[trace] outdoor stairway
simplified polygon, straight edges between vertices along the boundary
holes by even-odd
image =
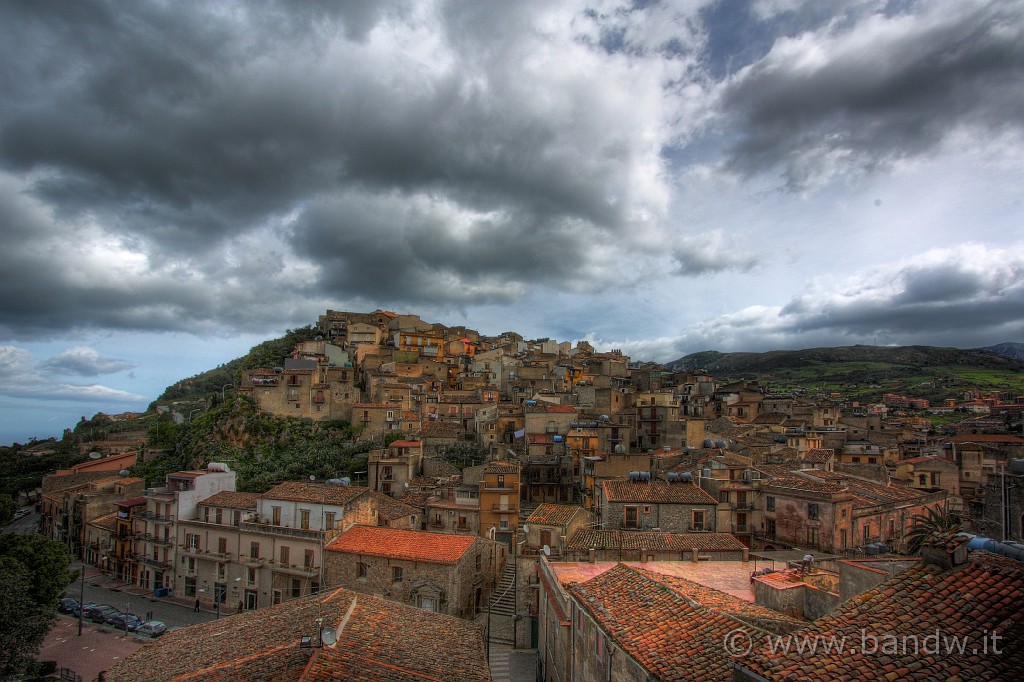
[[[513,557],[506,563],[500,580],[493,594],[493,600],[490,607],[491,615],[515,616],[516,597],[515,580],[515,561]]]

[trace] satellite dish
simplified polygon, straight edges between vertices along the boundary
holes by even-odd
[[[333,646],[337,641],[337,633],[332,627],[325,627],[321,629],[320,634],[321,644],[328,646]]]
[[[89,453],[88,457],[94,460],[102,458],[103,456],[100,452],[94,451],[90,453]]]
[[[542,552],[546,555],[544,556],[550,556],[551,551],[549,546],[545,544],[542,548]]]
[[[523,531],[524,533],[528,533],[529,531],[529,526],[526,524],[524,524],[523,527]]]

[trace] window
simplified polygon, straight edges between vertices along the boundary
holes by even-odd
[[[392,570],[392,582],[402,582],[403,578],[403,568],[399,566],[395,566]]]
[[[546,545],[550,547],[552,543],[552,539],[551,530],[547,529],[542,529],[539,534],[540,536],[540,543],[542,546]]]
[[[186,533],[186,545],[189,551],[195,552],[199,546],[199,534]]]
[[[765,507],[766,511],[774,512],[776,509],[776,501],[774,496],[766,496],[765,501]]]
[[[765,522],[765,527],[766,535],[773,538],[776,534],[776,523],[775,519],[767,519]]]
[[[694,510],[692,513],[692,529],[696,531],[701,531],[705,530],[705,512],[701,510]]]
[[[222,524],[223,520],[223,510],[217,507],[215,515],[215,523]]]
[[[247,576],[246,576],[248,584],[254,584],[256,581],[256,569],[253,567],[247,567]]]
[[[819,505],[816,503],[808,503],[808,520],[819,520],[820,514]]]
[[[357,565],[357,578],[361,578],[364,579],[368,577],[368,572],[369,568],[367,564],[363,562],[359,562]]]
[[[509,530],[509,521],[507,516],[502,516],[499,522],[499,530],[505,531]]]
[[[226,564],[222,563],[218,563],[217,568],[217,580],[226,580]]]
[[[292,579],[291,584],[291,596],[294,598],[301,596],[301,581],[298,579]]]
[[[497,487],[505,487],[505,476],[503,475],[498,475],[497,478]]]
[[[603,659],[604,653],[605,642],[603,633],[597,631],[595,641],[596,639],[595,654],[598,659]]]
[[[457,523],[458,528],[463,530],[468,528],[468,520],[466,514],[460,514],[458,520],[458,525]]]
[[[639,513],[639,508],[635,506],[626,506],[624,508],[623,527],[628,528],[640,528]]]
[[[184,585],[184,593],[185,597],[192,597],[196,596],[196,577],[186,577]]]
[[[928,485],[927,484],[927,478],[926,474],[920,474],[919,477],[919,485],[924,486]]]
[[[816,547],[818,543],[819,532],[817,528],[807,528],[807,541],[810,546]]]
[[[285,566],[289,565],[290,561],[290,548],[287,546],[280,546],[280,563]]]
[[[889,531],[888,536],[890,541],[896,537],[896,524],[895,520],[889,520]]]
[[[249,554],[250,558],[259,559],[259,542],[250,542],[250,550]]]
[[[307,570],[313,568],[314,562],[314,551],[311,549],[306,549],[304,552],[304,566]]]
[[[334,529],[336,521],[336,512],[325,512],[325,525],[326,529]]]
[[[281,525],[281,506],[273,506],[272,509],[272,525],[279,526]]]
[[[475,569],[478,573],[482,568],[482,556],[481,554],[477,554],[475,558]]]
[[[215,583],[214,596],[216,601],[222,604],[226,601],[227,588],[226,584],[220,583]]]
[[[723,490],[719,492],[719,502],[725,503],[729,503],[729,491]]]
[[[196,570],[196,559],[189,557],[186,563],[187,569],[187,573],[191,574],[195,574]]]
[[[227,538],[221,537],[218,540],[218,554],[225,555],[227,554]]]
[[[310,528],[310,509],[300,509],[300,528],[306,530]]]

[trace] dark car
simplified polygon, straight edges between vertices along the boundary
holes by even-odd
[[[62,613],[69,614],[74,613],[76,609],[80,608],[79,602],[73,598],[65,597],[60,600],[57,607],[58,611]]]
[[[144,623],[143,619],[134,614],[128,613],[117,613],[107,617],[106,622],[116,629],[131,631],[136,631],[138,627]]]
[[[151,637],[158,637],[167,631],[167,626],[163,622],[155,620],[151,620],[140,625],[136,630],[136,634],[141,635],[145,635]]]
[[[71,614],[77,618],[80,617],[87,618],[91,608],[98,605],[90,602],[83,605],[78,605],[72,608]]]
[[[97,623],[105,623],[108,615],[118,613],[118,610],[114,607],[108,604],[98,604],[87,610],[85,617]]]

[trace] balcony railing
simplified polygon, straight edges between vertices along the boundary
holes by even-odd
[[[239,526],[241,530],[248,531],[313,540],[319,542],[323,533],[318,530],[294,528],[250,521],[242,521]]]
[[[320,571],[320,566],[307,566],[303,564],[276,564],[271,567],[273,571],[277,572],[310,577],[318,575]]]
[[[751,502],[736,502],[734,503],[730,503],[730,509],[734,511],[754,511],[754,504]]]
[[[252,566],[258,567],[263,565],[267,563],[268,559],[261,557],[254,557],[246,555],[239,556],[239,562],[247,565]]]
[[[174,515],[161,515],[154,512],[147,511],[140,513],[140,518],[147,520],[154,521],[158,523],[173,523],[174,519]]]
[[[139,561],[144,564],[157,568],[165,570],[171,568],[171,563],[162,561],[148,557],[144,556],[139,558]]]
[[[507,505],[493,504],[490,511],[494,512],[513,513],[518,513],[518,509],[516,507]]]
[[[163,538],[149,534],[142,534],[138,536],[139,540],[159,546],[170,546],[174,544],[174,538]]]

